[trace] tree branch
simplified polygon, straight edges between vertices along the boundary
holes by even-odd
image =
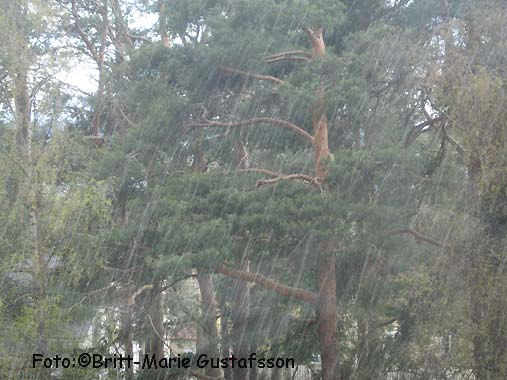
[[[135,300],[140,294],[146,290],[150,290],[154,288],[153,284],[146,284],[141,287],[134,293],[133,293],[129,299],[128,303],[129,305],[133,305],[135,304]]]
[[[203,123],[197,123],[188,125],[186,126],[190,128],[209,127],[237,127],[253,125],[258,124],[269,124],[278,126],[283,127],[289,129],[303,137],[310,143],[313,144],[314,140],[313,136],[308,133],[298,126],[294,124],[287,121],[270,117],[258,117],[247,120],[236,122],[231,122],[207,121]]]
[[[449,249],[452,247],[451,246],[442,242],[427,236],[411,228],[406,228],[404,229],[396,229],[389,232],[388,232],[387,236],[390,236],[398,234],[409,234],[413,236],[415,240],[419,243],[419,242],[423,241],[434,246],[441,248]]]
[[[290,56],[297,55],[305,57],[309,59],[309,61],[312,57],[313,56],[309,53],[302,50],[295,50],[293,51],[288,51],[275,54],[266,57],[266,59],[270,59],[277,58],[284,56]]]
[[[153,43],[150,39],[144,36],[140,35],[135,35],[128,32],[126,32],[126,35],[130,38],[134,40],[145,41],[143,42]]]
[[[231,73],[242,75],[247,77],[248,78],[255,78],[255,79],[271,81],[280,84],[284,84],[283,80],[273,76],[260,74],[247,71],[244,71],[232,68],[225,66],[220,67],[225,71]]]
[[[429,128],[425,129],[426,127],[430,127],[436,123],[444,120],[444,118],[442,117],[436,117],[436,118],[424,121],[412,127],[411,131],[408,134],[405,140],[404,145],[406,147],[412,144],[422,133],[426,132]]]
[[[246,169],[239,169],[240,172],[251,172],[258,173],[266,175],[273,177],[279,177],[284,175],[281,173],[276,172],[261,168],[248,168]]]
[[[95,48],[87,36],[81,28],[79,24],[79,20],[80,18],[77,12],[76,1],[77,0],[72,0],[71,4],[72,12],[74,19],[76,29],[79,35],[85,44],[92,58],[98,63],[99,59]]]
[[[294,180],[301,181],[305,183],[309,184],[321,190],[322,190],[322,183],[320,177],[313,177],[308,175],[302,174],[292,174],[288,175],[284,175],[269,179],[263,179],[257,181],[257,188],[266,185],[270,185],[275,184],[283,180]]]
[[[391,319],[380,322],[379,322],[373,326],[372,325],[372,329],[376,329],[389,326],[390,325],[399,320],[397,319],[399,318],[391,318]]]
[[[108,290],[111,288],[117,288],[121,287],[121,284],[113,282],[111,284],[103,288],[98,289],[84,296],[80,301],[73,305],[68,309],[69,312],[81,304],[86,300],[90,298],[94,295],[101,292]]]
[[[312,292],[299,288],[288,286],[280,283],[259,273],[249,272],[230,269],[222,265],[218,265],[215,270],[216,272],[226,276],[232,278],[255,283],[265,288],[273,291],[285,297],[292,297],[299,300],[313,304],[317,303],[319,298],[317,293]]]
[[[275,54],[269,56],[265,58],[266,63],[273,63],[284,60],[305,61],[311,61],[312,57],[313,56],[309,53],[301,50],[297,50],[293,51],[289,51]]]
[[[266,59],[266,63],[270,64],[285,60],[296,61],[303,61],[308,62],[312,60],[308,58],[305,56],[282,56],[276,58]]]
[[[443,127],[442,130],[443,138],[449,142],[450,144],[454,146],[461,160],[462,159],[463,160],[465,155],[465,151],[463,147],[447,133],[447,131],[445,127]]]

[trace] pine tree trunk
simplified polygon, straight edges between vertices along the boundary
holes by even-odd
[[[337,316],[336,293],[336,261],[334,252],[326,249],[320,251],[319,276],[319,302],[317,311],[318,331],[321,352],[322,380],[333,380],[338,379],[339,368],[338,367],[339,363],[337,341]]]
[[[233,339],[234,343],[233,352],[236,357],[248,357],[249,353],[249,343],[247,334],[248,330],[248,321],[250,297],[248,283],[245,281],[238,281],[235,286],[236,291],[234,299],[234,303],[232,312],[233,326]],[[232,370],[233,374],[233,380],[248,380],[248,368],[239,368],[237,367]],[[249,271],[249,262],[245,261],[242,265],[241,271]]]
[[[161,38],[161,42],[163,46],[169,48],[171,45],[170,40],[167,29],[164,12],[165,10],[165,6],[163,2],[163,0],[159,0],[158,2],[159,24],[159,33]]]
[[[230,356],[229,333],[228,324],[229,326],[229,314],[225,303],[225,299],[223,297],[219,297],[220,319],[220,325],[221,347],[221,357],[226,358]],[[224,368],[224,380],[232,380],[232,374],[230,368]]]
[[[473,355],[474,365],[473,372],[476,380],[494,380],[507,378],[507,338],[505,314],[506,304],[504,286],[506,275],[503,263],[501,263],[497,254],[505,249],[505,233],[507,229],[504,222],[506,215],[497,205],[506,203],[506,194],[499,189],[505,188],[507,181],[504,176],[486,176],[483,172],[492,172],[492,168],[484,167],[479,158],[481,152],[477,152],[470,160],[468,167],[471,196],[476,208],[475,215],[481,222],[482,228],[478,232],[469,248],[471,252],[466,272],[468,278],[470,295],[470,311],[473,330]],[[489,193],[481,191],[481,185],[490,180]],[[497,160],[501,159],[500,152]]]
[[[149,295],[149,311],[146,322],[150,331],[148,343],[146,345],[146,354],[153,355],[153,354],[158,358],[164,357],[164,348],[165,344],[164,337],[163,311],[162,304],[162,293],[160,290],[160,283],[156,282],[152,290]]]
[[[217,326],[217,310],[214,287],[213,281],[210,274],[204,273],[200,273],[197,278],[198,280],[201,297],[203,318],[204,320],[203,332],[204,344],[204,352],[210,357],[218,357],[218,340],[219,342]],[[207,366],[204,373],[208,376],[216,378],[222,378],[223,374],[221,370]]]
[[[338,378],[339,368],[337,326],[336,281],[336,257],[332,246],[326,242],[322,242],[319,246],[319,300],[317,309],[318,331],[321,352],[322,380],[334,380]],[[322,88],[315,95],[315,101],[311,108],[314,137],[315,171],[317,177],[324,181],[327,173],[326,165],[327,160],[331,159],[328,143],[328,124],[325,109],[325,92]],[[313,56],[317,58],[325,55],[325,46],[322,28],[306,30],[311,40],[313,48]]]
[[[126,310],[123,311],[122,319],[122,323],[123,343],[126,357],[132,357],[132,359],[134,355],[133,348],[133,342],[132,319],[132,309],[129,305]],[[130,368],[128,367],[125,368],[125,380],[134,380],[134,370],[132,365]]]

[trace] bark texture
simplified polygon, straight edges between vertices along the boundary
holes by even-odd
[[[247,271],[229,269],[222,265],[217,265],[216,272],[224,275],[230,278],[232,278],[255,283],[286,297],[293,297],[296,299],[314,304],[316,304],[318,300],[318,296],[317,294],[306,290],[285,285],[278,282],[261,274]]]
[[[235,291],[234,303],[232,312],[233,326],[233,339],[234,343],[233,352],[236,357],[249,357],[249,351],[248,326],[248,320],[250,304],[250,290],[247,282],[239,279],[235,285],[236,293]],[[233,373],[233,380],[248,380],[248,368],[240,368],[236,366],[232,371]],[[242,271],[249,274],[249,261],[242,262]]]
[[[160,290],[160,283],[156,282],[153,286],[153,290],[148,293],[148,306],[147,323],[150,333],[147,341],[145,350],[147,354],[154,355],[158,358],[164,357],[164,348],[165,344],[164,335],[163,311],[162,298],[163,296]]]
[[[217,327],[217,305],[213,281],[211,275],[206,273],[200,273],[197,278],[198,280],[201,297],[203,318],[204,319],[203,334],[204,342],[203,346],[204,352],[210,357],[219,357],[218,343],[219,339]],[[215,378],[223,378],[223,373],[221,369],[212,368],[209,365],[205,370],[205,375]]]
[[[322,365],[322,380],[333,380],[338,379],[340,373],[338,351],[337,320],[336,287],[336,258],[333,245],[326,242],[321,242],[318,247],[319,257],[319,299],[317,311],[318,330]],[[331,159],[328,143],[328,123],[325,108],[325,89],[320,89],[315,95],[315,101],[312,107],[312,119],[314,135],[315,172],[317,177],[324,181],[327,173],[326,166],[327,160]],[[306,29],[310,38],[313,49],[313,56],[317,58],[325,55],[325,46],[322,28]]]

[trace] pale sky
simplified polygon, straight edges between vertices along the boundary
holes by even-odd
[[[70,63],[71,68],[67,71],[63,71],[58,75],[58,79],[89,94],[93,94],[96,92],[98,84],[98,74],[96,65],[94,61],[88,57],[82,56]],[[151,28],[157,21],[157,14],[142,14],[135,12],[129,20],[129,27],[135,29],[144,29]]]

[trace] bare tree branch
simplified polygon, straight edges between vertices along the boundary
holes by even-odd
[[[187,125],[188,128],[219,127],[237,127],[253,125],[260,124],[269,124],[278,126],[283,127],[289,129],[303,137],[310,143],[313,144],[314,143],[314,139],[312,135],[305,131],[300,127],[290,122],[283,120],[270,117],[259,117],[237,122],[233,122],[207,121],[202,123],[198,123]]]
[[[265,58],[266,63],[273,63],[278,62],[283,60],[304,61],[311,61],[312,57],[313,56],[309,53],[301,50],[293,50],[295,51],[291,51],[283,52],[271,55]]]
[[[301,301],[307,302],[315,305],[318,301],[319,297],[317,293],[311,292],[303,289],[285,285],[278,282],[270,278],[258,273],[236,270],[230,269],[222,265],[218,265],[215,270],[215,271],[228,277],[255,283],[267,289],[269,289],[283,296],[292,297]]]
[[[442,248],[449,249],[452,247],[451,246],[442,242],[427,236],[411,228],[406,228],[402,229],[396,229],[391,231],[387,233],[387,236],[390,236],[398,234],[408,234],[412,235],[417,242],[421,242],[422,241],[437,247]]]
[[[305,56],[282,56],[280,57],[274,58],[270,58],[266,59],[266,63],[270,64],[285,60],[296,61],[304,61],[308,62],[312,60]]]
[[[312,57],[311,53],[301,50],[296,50],[292,51],[288,51],[275,54],[266,57],[266,59],[270,59],[277,58],[284,56],[290,56],[297,55],[306,57],[309,59],[313,58]]]
[[[238,171],[243,172],[251,172],[258,173],[266,175],[273,177],[279,177],[284,175],[281,173],[276,172],[261,168],[248,168],[246,169],[241,169]]]
[[[309,184],[321,190],[322,190],[322,181],[320,178],[307,175],[303,174],[292,174],[288,175],[284,175],[277,177],[269,179],[265,179],[257,181],[257,188],[266,185],[272,185],[284,180],[292,180],[301,181],[305,183]]]
[[[283,84],[283,80],[273,76],[260,74],[247,71],[244,71],[232,68],[225,66],[220,67],[225,71],[230,73],[239,74],[247,77],[248,78],[255,78],[255,79],[271,81],[276,83]]]

